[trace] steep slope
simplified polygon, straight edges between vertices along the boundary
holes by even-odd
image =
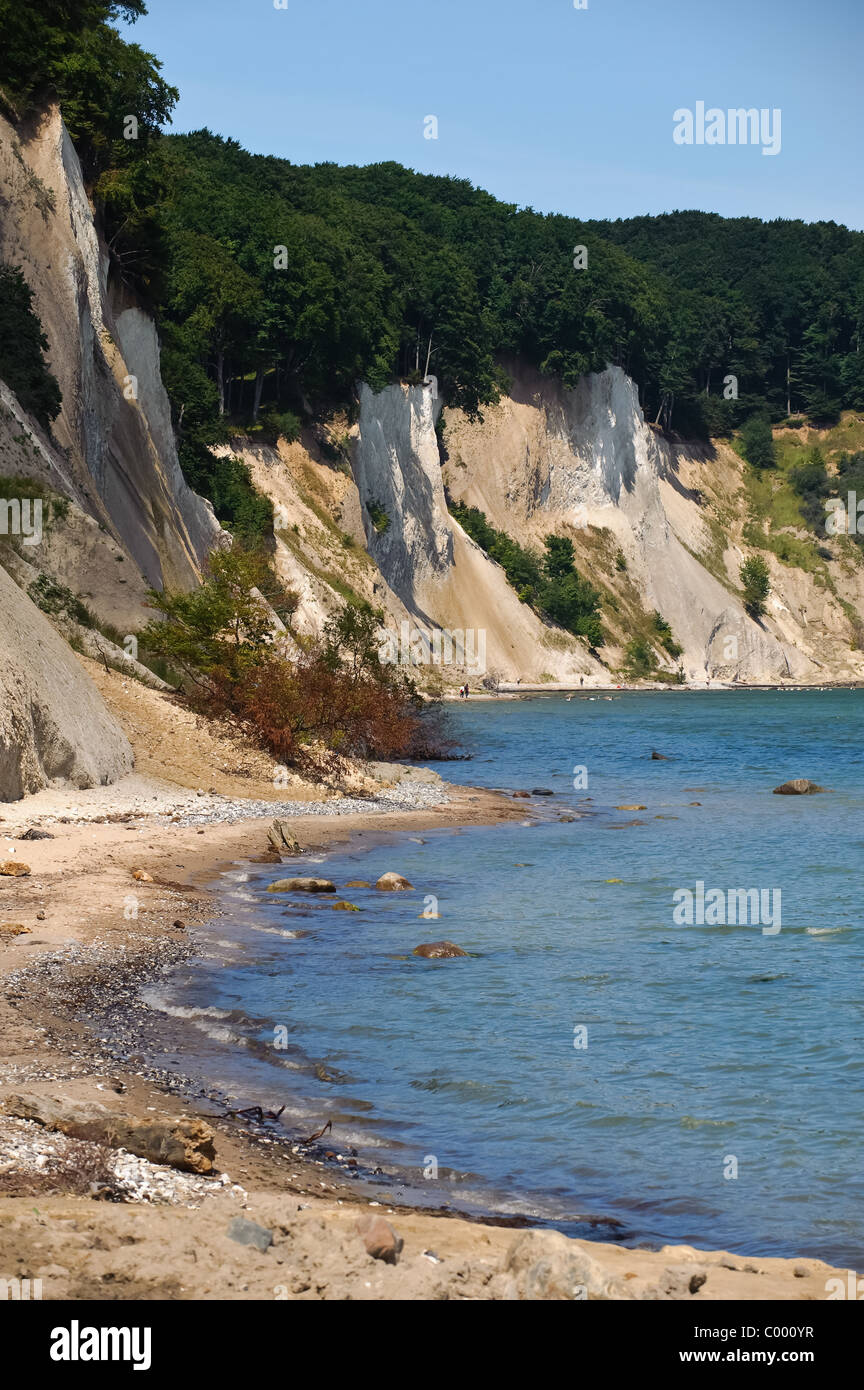
[[[49,362],[63,393],[62,410],[52,429],[57,446],[41,449],[49,485],[76,501],[115,537],[149,584],[188,587],[196,581],[202,561],[218,528],[210,506],[187,487],[177,461],[167,397],[160,378],[158,342],[153,322],[110,277],[108,254],[98,238],[77,155],[57,109],[52,107],[38,126],[16,130],[0,117],[0,260],[20,267],[34,295],[34,306],[49,342]],[[3,471],[28,474],[29,457],[3,460]]]
[[[113,781],[131,771],[133,760],[130,744],[71,650],[35,605],[0,567],[0,762],[0,801],[15,800],[59,781],[83,788]]]
[[[497,406],[487,409],[482,423],[468,421],[460,412],[446,411],[447,483],[453,498],[484,510],[493,526],[536,546],[550,530],[571,536],[586,577],[607,587],[611,597],[604,618],[620,645],[639,610],[661,612],[684,649],[682,663],[688,681],[717,677],[753,682],[857,677],[864,673],[864,661],[840,600],[814,577],[769,555],[772,585],[766,617],[756,622],[744,612],[737,575],[742,559],[752,550],[743,539],[748,519],[741,460],[727,448],[701,450],[670,442],[645,425],[634,385],[618,367],[584,378],[573,392],[515,363],[510,363],[511,391]]]

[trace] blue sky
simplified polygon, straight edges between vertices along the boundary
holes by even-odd
[[[864,0],[588,0],[588,9],[575,10],[573,0],[291,0],[280,10],[270,0],[148,0],[149,14],[128,35],[163,60],[165,77],[182,91],[172,128],[183,131],[206,126],[256,152],[277,154],[296,162],[367,163],[393,159],[419,171],[462,176],[510,202],[582,217],[621,217],[693,207],[733,215],[830,219],[863,229],[861,64],[864,47]],[[765,156],[759,146],[675,144],[672,113],[701,101],[708,107],[781,108],[782,147],[776,156]],[[424,117],[438,117],[438,139],[424,139]]]

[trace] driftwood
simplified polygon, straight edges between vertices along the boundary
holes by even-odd
[[[328,1121],[319,1131],[317,1131],[306,1139],[299,1141],[303,1144],[310,1144],[320,1139],[327,1131],[332,1130],[332,1122]]]

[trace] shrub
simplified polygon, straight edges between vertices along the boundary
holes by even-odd
[[[141,644],[183,675],[186,697],[201,714],[227,718],[280,762],[323,771],[340,756],[399,758],[447,755],[451,747],[444,736],[440,706],[424,702],[403,671],[379,659],[382,613],[366,605],[349,605],[330,622],[320,640],[298,640],[290,651],[274,637],[272,614],[260,594],[284,617],[296,609],[297,596],[277,589],[263,556],[236,548],[212,555],[202,587],[190,594],[151,594],[150,603],[164,615],[141,633]]]
[[[768,417],[764,415],[753,415],[745,422],[741,430],[741,441],[745,460],[753,466],[760,469],[776,466],[776,456],[772,430]]]
[[[382,534],[386,532],[390,525],[390,517],[383,505],[373,499],[366,502],[366,509],[372,522],[374,528],[377,533]]]
[[[744,588],[744,607],[751,617],[758,618],[764,613],[765,601],[770,590],[770,578],[768,566],[761,556],[752,556],[741,565],[740,578]]]
[[[32,308],[32,292],[19,268],[0,264],[0,376],[15,393],[22,407],[33,415],[47,431],[60,410],[62,397],[58,383],[46,366],[44,355],[48,350],[48,342],[39,319]]]
[[[645,638],[634,638],[627,646],[625,650],[624,672],[628,678],[635,679],[654,677],[658,668],[657,657],[649,641]]]
[[[276,440],[283,438],[289,443],[296,441],[300,435],[302,427],[302,423],[299,416],[289,411],[278,412],[274,410],[261,415],[261,422],[266,432]]]

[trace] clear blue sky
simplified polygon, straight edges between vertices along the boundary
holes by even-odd
[[[295,162],[368,163],[392,159],[421,171],[462,176],[510,202],[582,217],[617,217],[695,207],[731,215],[830,219],[864,229],[862,79],[864,0],[588,0],[587,10],[574,10],[573,0],[290,0],[278,11],[271,0],[148,0],[150,14],[127,32],[163,60],[165,77],[182,91],[172,128],[181,132],[206,126],[253,151],[281,155]],[[766,157],[758,146],[678,146],[672,141],[673,111],[705,106],[775,108],[782,110],[782,149]],[[438,117],[439,139],[423,139],[423,120]]]

